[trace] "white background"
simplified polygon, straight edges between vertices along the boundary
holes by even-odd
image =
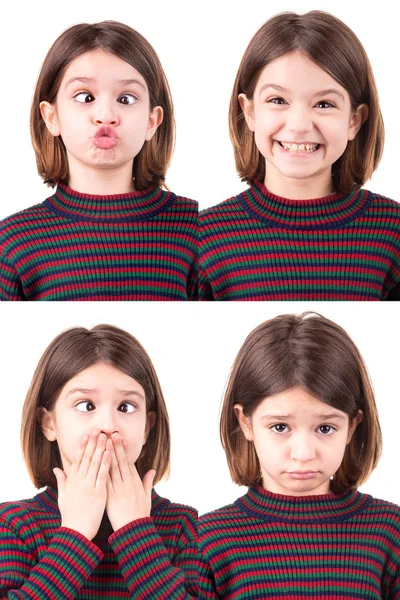
[[[29,134],[29,111],[35,83],[47,51],[58,36],[71,25],[81,22],[96,22],[109,19],[125,22],[145,36],[158,53],[170,84],[176,110],[177,126],[176,150],[167,180],[169,187],[178,194],[197,199],[203,209],[240,192],[247,187],[237,177],[228,131],[228,108],[231,91],[241,58],[251,38],[259,27],[274,14],[287,10],[302,12],[318,9],[330,12],[349,25],[362,42],[369,56],[377,82],[386,130],[386,141],[383,158],[377,172],[365,187],[400,201],[398,178],[399,99],[400,91],[398,72],[399,49],[398,45],[400,8],[398,3],[387,0],[283,1],[267,2],[263,0],[204,0],[200,2],[125,0],[117,2],[68,0],[58,5],[52,0],[42,0],[38,3],[10,2],[2,12],[2,33],[0,43],[2,93],[0,97],[2,186],[0,219],[41,201],[52,193],[52,188],[44,186],[36,171],[36,165]]]
[[[400,325],[398,305],[394,303],[309,303],[305,302],[259,303],[138,303],[2,303],[0,313],[1,344],[0,349],[1,396],[0,403],[0,441],[1,473],[0,502],[30,497],[37,493],[30,481],[21,457],[19,434],[23,402],[39,358],[52,339],[66,328],[77,326],[91,327],[100,323],[110,323],[125,329],[137,337],[151,357],[163,388],[171,423],[172,439],[172,468],[170,480],[157,484],[157,491],[172,500],[194,506],[202,513],[233,501],[247,490],[231,482],[224,454],[219,439],[219,413],[221,400],[231,365],[244,339],[253,328],[265,320],[289,312],[298,314],[306,310],[314,310],[335,321],[347,331],[359,348],[366,362],[374,386],[383,434],[384,448],[381,462],[361,491],[400,504],[400,484],[398,472],[400,411],[399,370],[399,351]]]

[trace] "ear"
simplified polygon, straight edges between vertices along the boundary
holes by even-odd
[[[148,436],[156,421],[156,414],[154,411],[150,411],[147,416],[146,423],[145,432],[145,436],[144,440],[143,445],[146,443]]]
[[[349,128],[348,139],[349,141],[354,139],[364,122],[368,119],[369,109],[366,104],[361,104],[363,105],[359,105],[355,112],[353,112],[351,118]]]
[[[163,120],[163,108],[160,106],[156,106],[152,111],[149,118],[146,136],[146,141],[150,141],[154,135],[157,129]]]
[[[42,429],[43,433],[47,440],[52,441],[56,441],[56,434],[54,418],[52,412],[49,412],[46,408],[40,407],[38,414],[38,419]]]
[[[251,426],[250,418],[245,415],[243,411],[243,406],[239,404],[234,404],[234,411],[237,418],[240,426],[244,435],[248,441],[253,441],[253,436]]]
[[[349,428],[346,445],[348,445],[349,444],[351,440],[355,430],[363,418],[363,411],[359,410],[357,415],[351,421]]]
[[[238,95],[238,100],[246,120],[246,122],[250,130],[253,132],[255,131],[255,123],[253,105],[253,101],[249,100],[245,94],[242,93]]]
[[[60,130],[58,124],[58,120],[55,106],[46,101],[42,101],[39,106],[42,117],[50,133],[55,137],[60,136]]]

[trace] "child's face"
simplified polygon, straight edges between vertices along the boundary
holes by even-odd
[[[105,169],[132,169],[133,161],[146,141],[151,139],[162,120],[163,112],[162,107],[155,107],[151,112],[148,87],[144,79],[136,69],[118,57],[101,49],[97,49],[83,54],[71,62],[64,73],[57,95],[55,103],[42,102],[40,106],[42,115],[50,132],[55,136],[60,135],[66,147],[70,171],[81,167]],[[95,137],[102,127],[109,127],[113,137],[107,139]]]
[[[73,459],[83,435],[89,434],[96,428],[110,437],[114,431],[119,432],[122,438],[127,440],[129,457],[133,463],[138,459],[149,432],[155,420],[155,414],[151,412],[147,415],[144,389],[136,380],[112,366],[104,363],[96,363],[69,380],[62,389],[51,413],[43,409],[42,420],[42,427],[44,434],[49,441],[57,441],[61,456],[64,471],[68,474]]]
[[[266,162],[266,184],[270,189],[274,189],[276,180],[296,180],[298,184],[316,180],[330,182],[332,165],[344,152],[349,141],[354,139],[368,113],[367,105],[360,105],[355,113],[352,112],[350,97],[346,90],[321,68],[300,52],[292,52],[269,63],[261,73],[257,83],[252,102],[243,94],[238,97],[250,130],[254,132],[256,145]],[[312,144],[312,149],[290,146],[293,150],[282,147],[283,142],[291,144]]]
[[[261,467],[264,488],[275,493],[287,495],[329,494],[330,479],[339,468],[348,444],[357,425],[362,420],[362,412],[350,423],[349,415],[315,398],[300,388],[294,388],[264,399],[257,407],[250,419],[244,416],[241,405],[235,405],[235,411],[243,432],[247,439],[253,442]]]

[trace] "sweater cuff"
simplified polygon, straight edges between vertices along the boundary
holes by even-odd
[[[135,598],[155,598],[159,599],[186,598],[184,583],[184,574],[182,570],[174,567],[160,536],[155,527],[151,517],[145,517],[134,521],[115,531],[109,538],[109,542],[115,553],[125,580],[131,593],[135,594]]]
[[[96,545],[83,535],[71,529],[64,527],[60,527],[51,540],[46,553],[40,561],[41,576],[45,579],[51,580],[53,584],[59,591],[60,597],[65,598],[75,598],[103,558],[103,554]]]

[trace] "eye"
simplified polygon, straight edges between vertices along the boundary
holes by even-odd
[[[95,99],[94,98],[90,93],[86,92],[80,92],[74,96],[73,97],[76,102],[81,103],[88,103],[93,101]],[[90,98],[93,100],[88,100],[88,98]]]
[[[288,430],[288,425],[283,423],[279,423],[274,425],[270,428],[274,433],[278,434],[282,434],[288,432],[285,430]]]
[[[272,98],[266,102],[275,104],[280,105],[286,102],[285,101],[283,98],[279,97],[274,97],[276,98]]]
[[[83,401],[81,402],[80,402],[74,407],[80,412],[90,412],[94,410],[95,408],[91,401]]]
[[[325,436],[333,435],[336,431],[337,430],[333,427],[329,425],[322,425],[318,427],[318,430]]]
[[[316,106],[318,107],[318,105],[327,105],[325,106],[320,108],[334,108],[334,105],[332,103],[325,101],[319,101]]]
[[[131,414],[137,411],[137,406],[131,403],[127,402],[123,403],[119,406],[119,409],[121,412]]]
[[[138,101],[137,97],[132,94],[127,93],[120,96],[121,104],[129,105],[133,105],[134,104]],[[128,101],[123,101],[121,100],[125,99]]]

